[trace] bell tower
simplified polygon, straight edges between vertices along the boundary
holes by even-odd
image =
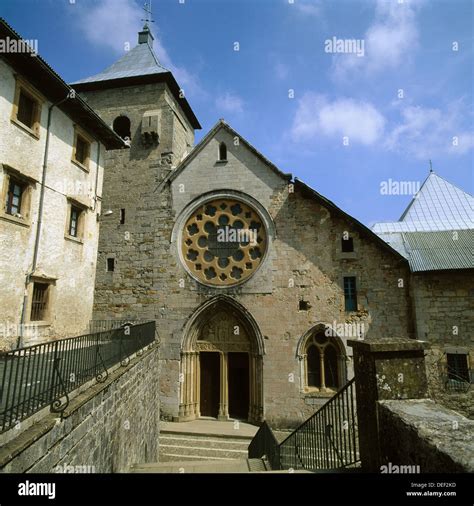
[[[155,318],[149,298],[158,293],[161,266],[166,262],[167,249],[166,232],[172,225],[169,189],[160,185],[194,146],[194,130],[202,128],[172,73],[161,64],[153,49],[154,38],[146,18],[145,24],[138,34],[138,44],[102,72],[71,84],[94,111],[128,143],[128,148],[105,153],[105,169],[102,193],[102,210],[113,210],[111,215],[101,217],[101,223],[95,293],[95,318],[111,318],[130,317]],[[137,314],[137,303],[143,302],[144,314]],[[127,300],[136,305],[133,312],[128,313]]]

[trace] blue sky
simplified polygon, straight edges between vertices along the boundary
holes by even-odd
[[[222,117],[283,171],[292,173],[370,227],[376,221],[396,221],[412,197],[381,194],[381,183],[389,180],[422,182],[428,174],[430,158],[436,173],[471,193],[474,189],[473,164],[474,143],[473,112],[473,1],[467,0],[195,0],[153,0],[155,48],[163,65],[173,71],[203,127],[197,134],[197,141]],[[131,0],[1,0],[0,13],[25,39],[38,39],[39,54],[67,81],[71,82],[101,71],[121,56],[128,41],[134,47],[143,18],[142,3]],[[326,40],[354,40],[363,45],[363,56],[358,56],[346,46],[346,52],[327,52]]]

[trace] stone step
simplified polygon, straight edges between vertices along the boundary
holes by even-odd
[[[248,454],[247,449],[236,449],[201,446],[184,444],[171,444],[160,442],[160,455],[171,454],[183,454],[191,456],[196,456],[234,458],[246,458]],[[205,440],[200,443],[205,445]]]
[[[133,473],[238,473],[261,472],[266,472],[267,468],[263,459],[237,459],[227,460],[223,459],[183,460],[182,458],[178,461],[174,462],[139,464],[134,465],[129,471]]]
[[[210,448],[227,449],[242,450],[247,451],[249,445],[252,439],[247,439],[217,438],[201,437],[197,435],[187,435],[163,434],[160,437],[160,445],[177,445],[193,447],[200,446],[204,446]]]
[[[210,461],[214,460],[231,462],[239,459],[233,457],[220,457],[200,455],[198,456],[194,455],[190,455],[186,453],[169,453],[160,453],[160,462],[175,462],[198,461],[204,461],[202,460]]]

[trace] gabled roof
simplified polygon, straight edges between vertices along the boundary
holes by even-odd
[[[33,57],[31,53],[23,52],[6,52],[0,54],[1,58],[21,75],[52,103],[55,104],[71,96],[72,88],[38,55]],[[69,98],[57,106],[87,132],[104,144],[107,149],[118,149],[126,146],[123,140],[76,94],[74,98]],[[0,18],[0,39],[9,40],[22,40],[21,36],[2,18]]]
[[[147,25],[139,34],[139,43],[117,61],[99,73],[70,84],[78,91],[85,91],[101,89],[105,89],[160,82],[166,83],[194,129],[201,129],[201,126],[191,107],[182,92],[171,71],[162,66],[152,47],[153,37]]]
[[[399,222],[385,223],[376,223],[372,230],[401,254],[408,259],[412,272],[458,269],[474,269],[474,199],[471,195],[431,172],[416,195],[402,215]]]
[[[240,135],[221,118],[214,126],[201,140],[170,174],[168,178],[169,181],[173,181],[209,142],[220,129],[225,129],[234,137],[238,137],[240,142],[252,152],[277,175],[287,181],[291,181],[292,175],[281,171],[270,161],[244,138]]]
[[[374,224],[373,230],[378,233],[455,230],[474,229],[474,199],[471,195],[450,183],[433,172],[431,172],[400,218],[399,222],[383,223]]]

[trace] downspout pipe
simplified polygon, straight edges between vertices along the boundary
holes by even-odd
[[[43,159],[41,188],[35,240],[32,266],[30,272],[27,273],[25,280],[25,286],[22,309],[19,333],[17,348],[21,347],[23,343],[24,327],[26,316],[26,310],[28,302],[27,288],[30,281],[31,275],[35,272],[37,265],[40,237],[41,233],[44,198],[47,169],[51,123],[53,109],[61,104],[73,96],[69,93],[65,98],[49,106],[48,112],[45,147]]]

